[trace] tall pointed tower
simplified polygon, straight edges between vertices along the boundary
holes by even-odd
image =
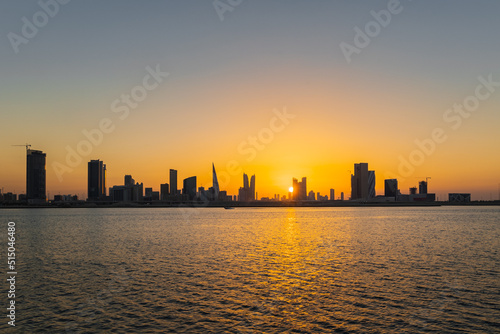
[[[216,172],[215,170],[214,163],[212,163],[213,171],[213,185],[215,200],[217,200],[219,195],[220,189],[219,190],[219,185]]]

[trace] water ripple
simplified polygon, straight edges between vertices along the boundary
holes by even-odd
[[[331,333],[496,332],[500,325],[500,285],[499,280],[500,212],[498,208],[391,208],[388,216],[386,208],[297,208],[239,209],[230,211],[217,209],[188,209],[186,214],[174,209],[135,209],[120,209],[62,210],[20,210],[9,212],[19,229],[19,273],[16,328],[21,332],[71,333]],[[0,330],[6,329],[6,323],[1,323]]]

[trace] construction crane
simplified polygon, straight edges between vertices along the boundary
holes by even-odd
[[[11,145],[14,146],[22,146],[26,147],[26,151],[28,151],[31,147],[33,145],[29,144],[26,144],[22,145]]]
[[[24,144],[22,145],[11,145],[14,146],[22,146],[26,147],[26,150],[30,149],[32,145],[28,144]]]
[[[428,179],[431,179],[431,177],[425,177],[426,183],[428,183]],[[420,179],[425,178],[423,177],[414,177]]]
[[[425,184],[426,190],[427,192],[428,186],[428,180],[432,178],[430,177],[425,177]],[[424,177],[417,177],[415,178],[423,179]]]

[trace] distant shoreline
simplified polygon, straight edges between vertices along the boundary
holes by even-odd
[[[383,203],[371,202],[362,202],[340,201],[336,202],[324,201],[319,202],[297,201],[284,202],[266,201],[256,201],[254,202],[186,202],[182,203],[178,202],[127,202],[109,203],[87,202],[79,202],[73,203],[69,202],[53,203],[42,205],[28,205],[24,204],[16,205],[0,205],[0,209],[20,209],[43,208],[223,208],[227,207],[236,208],[284,207],[428,207],[451,206],[500,206],[500,201],[475,201],[467,203],[433,202],[387,202]]]

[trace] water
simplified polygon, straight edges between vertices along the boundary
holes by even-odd
[[[34,209],[0,210],[1,226],[6,236],[7,221],[16,221],[18,272],[16,286],[16,328],[6,330],[8,319],[2,314],[0,331],[27,333],[41,332],[54,333],[293,333],[364,332],[368,333],[463,332],[500,333],[500,207],[423,207],[419,208],[241,208],[226,210],[217,208],[187,209],[164,208],[70,209]],[[7,297],[2,293],[3,303],[7,306]]]

